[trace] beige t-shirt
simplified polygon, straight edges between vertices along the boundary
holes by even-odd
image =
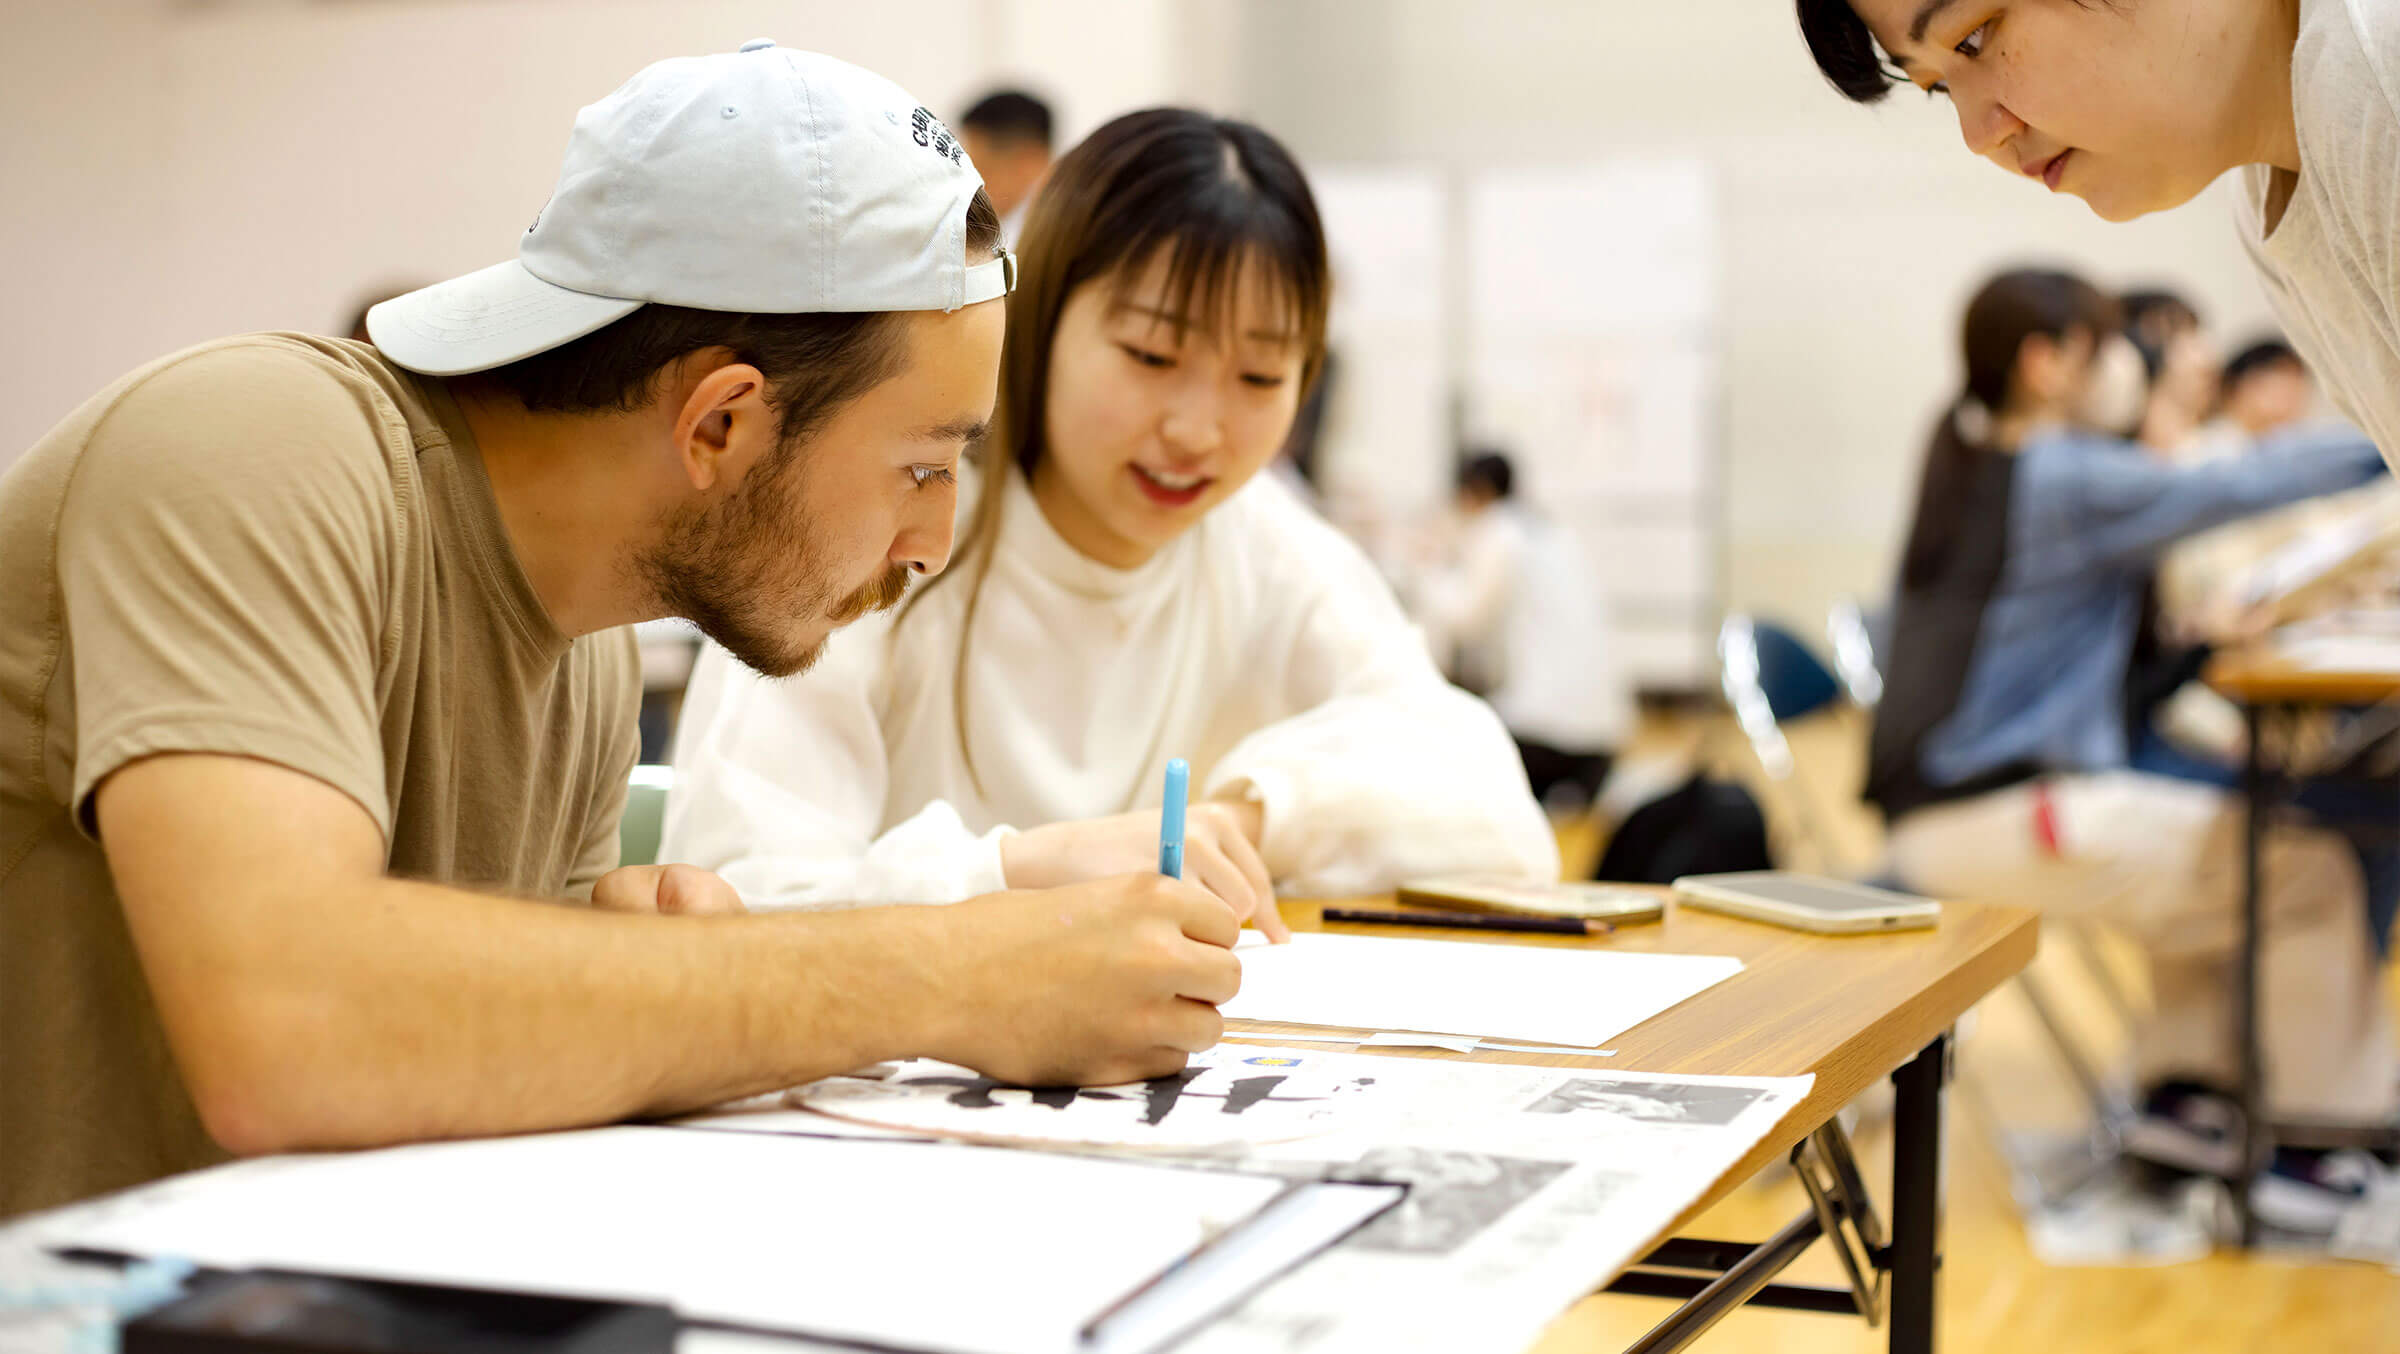
[[[2297,177],[2265,165],[2250,165],[2241,172],[2236,199],[2243,243],[2254,260],[2278,317],[2335,402],[2393,460],[2400,455],[2400,81],[2400,5],[2385,0],[2301,0],[2300,28],[2292,66],[2294,110],[2302,171]],[[2270,207],[2280,189],[2289,199],[2278,220]]]
[[[90,800],[100,780],[136,758],[181,751],[248,755],[304,772],[355,798],[383,830],[391,873],[521,894],[580,895],[617,860],[617,826],[635,748],[640,679],[630,629],[567,640],[548,618],[509,546],[480,454],[445,388],[392,367],[367,345],[290,335],[255,335],[203,345],[141,369],[85,403],[0,479],[0,1216],[83,1197],[220,1159],[179,1080],[96,838]]]

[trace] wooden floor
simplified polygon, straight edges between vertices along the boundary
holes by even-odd
[[[1940,1348],[1944,1354],[2260,1354],[2272,1351],[2400,1352],[2400,1274],[2354,1263],[2221,1253],[2200,1262],[2150,1268],[2051,1268],[2030,1255],[2010,1194],[2008,1167],[1995,1146],[1992,1114],[2020,1128],[2075,1123],[2077,1100],[2016,992],[2005,990],[1983,1005],[1962,1032],[1946,1155],[1946,1266],[1941,1286]],[[1853,1318],[1751,1309],[1730,1316],[1697,1344],[1700,1351],[1770,1351],[1774,1354],[1864,1354],[1885,1349],[1883,1334]],[[1855,730],[1832,726],[1795,740],[1835,854],[1872,859],[1872,819],[1848,806],[1842,787],[1855,782]],[[1563,1315],[1536,1348],[1539,1354],[1621,1351],[1671,1309],[1663,1300],[1595,1296]],[[1693,1235],[1750,1241],[1767,1235],[1805,1211],[1805,1195],[1786,1174],[1740,1190],[1690,1229]],[[2106,1039],[2117,1026],[2074,953],[2055,934],[2047,938],[2037,969],[2070,1003],[2070,1020]],[[1717,769],[1756,783],[1755,768],[1726,729],[1686,720],[1646,729],[1642,748],[1695,748]],[[1889,1179],[1888,1121],[1877,1118],[1858,1142],[1880,1202]],[[1788,1273],[1792,1281],[1839,1284],[1839,1265],[1820,1243]],[[1772,788],[1756,785],[1779,833],[1800,834],[1793,808]],[[1589,833],[1570,826],[1561,835],[1571,865],[1590,860],[1597,843]],[[2109,951],[2118,971],[2139,982],[2123,954]],[[2387,975],[2395,1003],[2400,1003],[2400,970]]]

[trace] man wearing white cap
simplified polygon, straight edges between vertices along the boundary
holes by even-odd
[[[762,672],[802,671],[837,625],[896,599],[909,572],[941,569],[951,546],[953,464],[991,412],[1011,264],[974,170],[947,130],[895,86],[844,63],[755,42],[732,54],[659,63],[578,117],[557,187],[510,262],[383,303],[367,319],[374,346],[277,334],[221,340],[144,367],[90,400],[0,479],[0,1216],[128,1185],[223,1155],[552,1128],[685,1109],[901,1055],[937,1055],[1013,1079],[1104,1082],[1162,1073],[1213,1041],[1238,976],[1232,911],[1202,891],[1156,877],[936,907],[749,916],[721,879],[681,866],[612,869],[639,694],[627,622],[682,614]]]

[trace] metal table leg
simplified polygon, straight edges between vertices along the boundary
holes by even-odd
[[[1924,1048],[1913,1060],[1895,1072],[1895,1136],[1891,1208],[1889,1348],[1893,1354],[1933,1354],[1935,1346],[1936,1284],[1940,1263],[1940,1179],[1943,1089],[1948,1076],[1951,1036],[1946,1032]]]
[[[1625,1354],[1668,1354],[1685,1349],[1716,1323],[1770,1286],[1770,1280],[1806,1250],[1822,1233],[1818,1219],[1812,1213],[1795,1220],[1772,1239],[1734,1257],[1721,1274],[1689,1295],[1687,1302],[1625,1350]],[[1650,1290],[1620,1281],[1608,1291],[1682,1293],[1667,1289]]]
[[[2265,1122],[2262,1054],[2258,1035],[2262,874],[2266,826],[2272,808],[2263,743],[2266,709],[2258,703],[2245,704],[2247,740],[2244,773],[2246,819],[2240,949],[2236,987],[2236,1030],[2241,1112],[2239,1167],[2230,1187],[2242,1247],[2255,1246],[2259,1227],[2252,1203],[2252,1184],[2270,1147]]]
[[[1679,1238],[1666,1240],[1602,1291],[1684,1299],[1682,1304],[1628,1350],[1626,1354],[1669,1354],[1687,1348],[1726,1315],[1745,1304],[1862,1316],[1871,1327],[1888,1315],[1891,1354],[1932,1354],[1940,1250],[1942,1101],[1949,1078],[1953,1037],[1945,1031],[1893,1074],[1896,1096],[1892,1223],[1887,1235],[1876,1214],[1839,1119],[1830,1119],[1792,1150],[1793,1169],[1811,1197],[1811,1209],[1769,1240],[1756,1244]],[[1820,1237],[1828,1239],[1843,1263],[1850,1286],[1838,1288],[1776,1284],[1775,1277]]]

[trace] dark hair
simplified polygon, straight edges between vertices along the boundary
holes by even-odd
[[[1107,123],[1057,161],[1022,226],[1017,288],[1009,300],[996,412],[981,448],[982,494],[948,571],[914,590],[900,617],[902,623],[934,588],[963,573],[970,590],[957,649],[956,716],[962,747],[966,747],[965,680],[973,623],[994,555],[1010,473],[1030,477],[1046,446],[1045,401],[1054,335],[1070,296],[1087,283],[1131,278],[1156,258],[1166,259],[1169,308],[1189,325],[1211,315],[1230,325],[1241,267],[1256,257],[1280,285],[1303,357],[1300,395],[1305,399],[1323,365],[1332,282],[1322,223],[1306,178],[1285,147],[1257,126],[1188,109],[1160,108],[1128,113]],[[967,770],[979,781],[969,749]]]
[[[1928,586],[1942,571],[1963,515],[1970,509],[1967,492],[1976,456],[1995,453],[1987,428],[1974,428],[1964,414],[1968,399],[1994,415],[2006,409],[2020,351],[2036,334],[2057,340],[2078,329],[2097,337],[2116,331],[2120,321],[2116,303],[2080,277],[2058,270],[2018,269],[1999,274],[1980,288],[1967,307],[1962,326],[1962,347],[1966,368],[1964,395],[1943,415],[1927,448],[1912,528],[1903,556],[1902,587]]]
[[[970,107],[960,120],[960,128],[974,130],[1002,142],[1037,142],[1047,150],[1053,145],[1053,118],[1049,106],[1037,97],[1020,90],[1000,90],[985,96]]]
[[[2119,299],[2122,324],[2126,333],[2140,343],[2163,348],[2167,341],[2181,333],[2199,328],[2202,322],[2200,313],[2187,298],[2171,290],[2154,288],[2124,292]]]
[[[2038,335],[2057,341],[2077,329],[2098,338],[2118,330],[2122,318],[2115,302],[2081,277],[2063,270],[2026,268],[2002,272],[1985,283],[1969,302],[1962,323],[1962,351],[1966,366],[1965,392],[1997,414],[2007,404],[2020,351],[2027,340]]]
[[[1514,475],[1512,464],[1506,456],[1495,451],[1470,452],[1459,463],[1455,477],[1455,487],[1459,490],[1482,489],[1498,500],[1504,500],[1512,496]]]
[[[787,448],[808,436],[843,405],[894,375],[905,358],[893,312],[751,313],[708,310],[653,303],[574,341],[482,374],[533,411],[584,413],[640,410],[656,398],[659,375],[666,366],[694,352],[713,347],[730,348],[741,361],[757,367],[770,383],[782,442]],[[999,217],[987,194],[978,188],[965,215],[965,252],[970,261],[991,256],[999,245]]]
[[[1882,100],[1895,85],[1910,83],[1905,75],[1891,65],[1869,29],[1847,0],[1796,0],[1797,19],[1804,39],[1821,74],[1838,92],[1855,103],[1871,104]]]
[[[1797,16],[1801,32],[1822,75],[1838,92],[1855,103],[1870,104],[1882,100],[1894,85],[1905,83],[1905,78],[1889,66],[1867,26],[1850,6],[1849,0],[1797,0]]]
[[[2165,369],[2167,351],[2165,347],[2129,326],[2125,331],[2124,335],[2140,359],[2143,368],[2145,389],[2156,386]]]
[[[2232,356],[2223,367],[2220,388],[2221,396],[2229,397],[2242,381],[2256,373],[2279,366],[2290,365],[2306,373],[2306,364],[2295,349],[2281,338],[2267,337],[2251,343]]]

